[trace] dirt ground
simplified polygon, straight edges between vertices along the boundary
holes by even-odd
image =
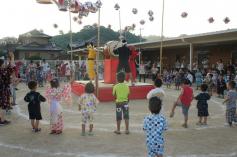
[[[43,130],[39,133],[33,133],[28,118],[27,105],[23,99],[28,90],[25,85],[20,85],[17,94],[17,100],[18,106],[15,107],[11,114],[6,117],[13,122],[9,125],[0,127],[0,157],[53,157],[57,156],[64,157],[146,157],[145,137],[142,129],[143,117],[149,113],[146,100],[142,100],[130,101],[130,135],[122,134],[116,136],[113,132],[115,129],[115,106],[113,102],[101,103],[98,105],[98,109],[95,115],[94,131],[95,136],[80,136],[81,128],[81,118],[80,113],[77,109],[76,96],[74,96],[74,104],[70,107],[63,105],[64,109],[64,114],[65,128],[63,134],[59,135],[49,135],[49,105],[46,103],[42,103],[42,111],[43,119],[40,126]],[[185,129],[181,127],[183,118],[181,113],[181,109],[177,109],[174,118],[170,119],[168,116],[172,105],[180,92],[173,89],[165,89],[166,95],[164,100],[163,113],[167,118],[169,125],[169,129],[165,134],[165,156],[170,157],[237,157],[237,125],[232,128],[224,126],[225,120],[224,116],[225,112],[225,108],[222,104],[222,99],[214,97],[209,101],[209,110],[208,127],[202,127],[196,126],[197,116],[196,101],[193,101],[190,113],[189,128]],[[44,89],[39,87],[38,91],[44,94]],[[124,123],[122,123],[122,130],[124,130]]]

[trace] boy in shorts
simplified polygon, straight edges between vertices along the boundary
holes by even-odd
[[[190,81],[188,79],[184,79],[183,82],[181,89],[181,93],[177,100],[174,104],[172,108],[172,110],[170,114],[171,119],[174,115],[175,110],[176,106],[181,106],[182,108],[182,112],[184,116],[184,124],[182,125],[185,129],[186,128],[189,126],[187,125],[188,119],[188,114],[189,108],[193,99],[193,90],[190,86]]]
[[[118,73],[117,74],[117,79],[118,83],[113,87],[113,94],[116,98],[116,112],[117,130],[113,132],[116,134],[121,134],[120,130],[120,126],[122,118],[122,115],[125,121],[125,128],[126,126],[125,134],[129,134],[129,111],[128,102],[128,98],[130,91],[129,92],[129,87],[128,85],[124,83],[125,78],[125,74],[124,72],[120,72]]]

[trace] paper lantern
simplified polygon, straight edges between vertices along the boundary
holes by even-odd
[[[119,4],[116,3],[114,7],[116,9],[114,10],[119,10],[120,8]]]
[[[136,27],[136,25],[134,24],[132,24],[133,29],[137,28]]]
[[[98,10],[98,8],[96,4],[94,3],[93,3],[91,8],[90,9],[91,14],[92,13],[96,13]]]
[[[181,15],[182,18],[186,18],[188,15],[188,13],[187,12],[183,12]]]
[[[57,24],[53,24],[54,29],[55,28],[58,28],[58,25]]]
[[[208,20],[209,23],[213,23],[214,22],[214,18],[212,17],[211,16]]]
[[[78,16],[79,19],[82,19],[83,17],[80,13]]]
[[[148,13],[149,16],[153,16],[153,14],[154,14],[152,10],[149,10]]]
[[[135,8],[132,9],[133,14],[137,14],[138,10]]]
[[[153,15],[152,17],[151,15],[149,18],[150,21],[153,21],[154,19]]]
[[[35,0],[38,2],[36,3],[45,4],[52,4],[52,1],[50,0]]]
[[[141,20],[140,23],[142,25],[146,24],[145,23],[145,20]]]
[[[225,24],[228,24],[230,21],[229,17],[225,17],[223,21],[224,21]]]

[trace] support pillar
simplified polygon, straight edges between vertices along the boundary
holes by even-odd
[[[190,68],[189,66],[190,71],[192,71],[193,57],[193,45],[194,44],[190,43],[190,60],[189,64],[190,62]]]

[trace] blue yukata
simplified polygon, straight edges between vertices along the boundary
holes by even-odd
[[[164,139],[163,134],[166,129],[167,131],[167,123],[165,117],[159,114],[151,114],[153,115],[146,116],[144,119],[144,124],[143,128],[146,134],[147,155],[149,157],[154,157],[158,155],[163,155],[164,153]]]

